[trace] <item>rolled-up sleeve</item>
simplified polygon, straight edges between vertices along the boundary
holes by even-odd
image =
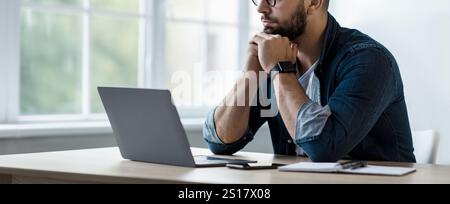
[[[338,70],[336,77],[338,84],[333,94],[328,101],[327,106],[323,107],[310,101],[303,105],[298,114],[298,118],[296,130],[296,142],[304,151],[312,161],[319,162],[334,162],[341,159],[349,154],[369,133],[388,106],[394,94],[392,90],[395,85],[395,81],[391,63],[384,53],[380,50],[375,48],[369,48],[351,52],[343,61]]]
[[[205,140],[209,143],[212,143],[220,145],[224,145],[224,144],[218,136],[217,133],[215,125],[215,120],[214,116],[217,108],[215,108],[211,111],[210,111],[208,115],[204,124],[203,131],[203,136]]]
[[[296,140],[298,144],[299,144],[317,139],[322,132],[328,120],[331,115],[331,110],[329,106],[322,107],[321,105],[310,100],[308,100],[300,109],[298,113],[297,119],[296,130]]]
[[[256,133],[261,127],[265,123],[267,122],[267,118],[261,116],[261,112],[264,109],[258,101],[257,106],[250,107],[250,114],[248,123],[248,127],[241,139],[233,143],[229,144],[225,144],[220,138],[217,133],[215,121],[215,113],[218,107],[210,111],[208,115],[204,124],[203,131],[203,138],[207,143],[209,148],[214,154],[223,155],[231,155],[241,150],[249,143],[253,140]]]
[[[241,150],[249,143],[254,139],[255,134],[265,121],[264,119],[260,117],[259,107],[252,107],[251,109],[248,128],[245,133],[241,138],[241,139],[233,143],[225,144],[219,137],[216,130],[215,123],[215,117],[214,119],[216,108],[209,113],[203,128],[203,137],[207,143],[209,148],[214,154],[221,155],[231,155]]]

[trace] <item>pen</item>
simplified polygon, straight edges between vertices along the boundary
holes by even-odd
[[[350,161],[348,162],[340,163],[340,165],[342,168],[343,169],[356,169],[368,166],[367,161]]]

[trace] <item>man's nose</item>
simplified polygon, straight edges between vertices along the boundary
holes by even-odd
[[[270,9],[271,9],[270,5],[268,4],[266,0],[261,0],[260,3],[257,8],[257,12],[263,14],[265,14],[270,13]]]

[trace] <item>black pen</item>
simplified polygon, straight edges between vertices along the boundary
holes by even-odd
[[[348,162],[340,163],[340,165],[342,168],[343,169],[356,169],[368,166],[367,161],[350,161]]]

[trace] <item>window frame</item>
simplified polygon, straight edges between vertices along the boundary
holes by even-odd
[[[8,26],[7,21],[7,16],[8,14],[6,12],[7,8],[6,1],[4,1],[0,0],[0,30],[1,28],[0,37],[0,43],[6,46],[0,46],[0,73],[7,73],[8,69],[7,69],[9,62],[7,61],[8,57],[6,56],[7,52],[6,51],[8,46],[6,43],[8,38],[8,34],[4,30],[6,29],[1,29]],[[6,74],[0,74],[0,123],[5,123],[7,120],[7,104],[5,99],[7,99],[7,84],[5,81],[6,77],[7,78]]]
[[[20,1],[8,0],[0,0],[0,29],[2,30],[0,33],[0,41],[3,46],[0,46],[0,74],[0,99],[0,123],[11,123],[15,121],[18,113],[18,100],[19,86],[20,52],[20,48],[19,44],[20,40]]]
[[[135,18],[139,21],[139,36],[138,87],[143,88],[149,87],[158,88],[164,88],[165,84],[164,78],[165,70],[157,67],[165,67],[165,46],[166,25],[169,21],[166,16],[166,0],[139,0],[142,5],[138,13],[130,13],[96,9],[90,8],[89,0],[82,0],[83,6],[45,5],[25,1],[9,0],[0,0],[0,7],[4,10],[0,14],[9,16],[0,18],[0,28],[7,28],[7,32],[0,32],[0,39],[4,39],[9,44],[0,49],[0,56],[8,60],[0,60],[0,67],[1,73],[8,73],[0,75],[0,123],[25,123],[76,122],[103,121],[107,120],[106,114],[90,114],[90,99],[89,84],[90,54],[91,24],[90,20],[92,16],[101,15]],[[81,114],[65,115],[20,115],[19,111],[20,103],[20,35],[21,13],[24,8],[54,12],[71,12],[75,15],[82,15],[82,29],[83,41],[82,52],[82,67],[83,79],[82,86],[83,96],[82,100],[83,106]],[[244,66],[250,28],[249,23],[249,14],[250,4],[246,1],[238,1],[239,13],[239,20],[237,25],[239,42],[237,52],[239,67]],[[209,110],[206,106],[198,108],[178,108],[182,118],[204,118]],[[216,25],[216,23],[207,23],[204,25]],[[155,30],[159,32],[151,32]]]

